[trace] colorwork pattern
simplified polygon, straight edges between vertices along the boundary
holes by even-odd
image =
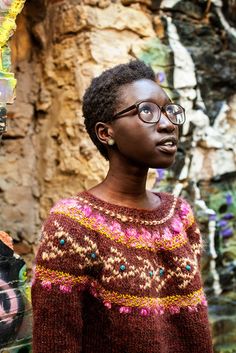
[[[132,341],[139,332],[130,323],[136,320],[146,329],[148,337],[161,329],[166,330],[167,321],[180,325],[184,323],[192,337],[194,329],[189,325],[193,320],[201,320],[201,327],[205,336],[201,351],[211,352],[207,315],[207,302],[203,291],[200,274],[201,237],[191,209],[187,202],[165,193],[159,193],[161,206],[154,210],[142,210],[112,205],[96,198],[87,191],[73,198],[62,200],[54,206],[43,228],[40,248],[38,253],[33,286],[33,305],[35,309],[35,327],[37,327],[37,318],[39,295],[47,298],[44,303],[52,303],[49,296],[64,298],[68,301],[72,300],[71,305],[77,305],[81,310],[77,328],[90,327],[91,332],[103,330],[104,334],[110,336],[111,341],[116,338],[101,327],[107,320],[116,328],[123,322],[127,334],[125,347],[129,346],[128,336],[133,334]],[[157,353],[172,352],[170,346],[169,350],[148,349],[141,352]],[[89,341],[83,338],[83,352],[90,352]],[[99,339],[100,351],[113,352],[102,348],[105,338],[102,333]],[[83,312],[86,308],[86,302],[89,306],[88,313]],[[35,353],[39,351],[35,342]],[[158,342],[161,348],[162,338]],[[132,353],[141,351],[132,349]]]

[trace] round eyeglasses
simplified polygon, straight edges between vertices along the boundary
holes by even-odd
[[[162,107],[159,106],[155,103],[148,101],[141,101],[115,114],[112,118],[113,119],[120,117],[126,113],[135,109],[137,110],[139,118],[144,122],[151,124],[158,123],[160,119],[162,113],[164,113],[169,120],[170,120],[172,124],[177,125],[183,125],[186,119],[185,114],[185,109],[178,104],[174,103],[169,103]]]

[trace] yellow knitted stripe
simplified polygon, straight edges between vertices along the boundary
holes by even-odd
[[[142,248],[152,251],[156,251],[159,249],[169,250],[173,250],[182,247],[187,241],[186,235],[185,237],[183,233],[176,234],[171,240],[163,239],[162,240],[153,242],[153,246],[147,246],[147,242],[145,239],[132,237],[126,237],[121,233],[117,238],[106,225],[102,225],[102,226],[97,223],[96,218],[90,217],[85,217],[82,211],[77,211],[78,215],[79,216],[75,216],[70,213],[55,210],[53,213],[56,214],[61,214],[71,219],[76,221],[76,222],[90,230],[97,231],[101,234],[110,239],[123,244],[127,246],[127,247]],[[188,226],[184,231],[191,226],[194,222],[194,216],[188,218]]]
[[[163,306],[161,307],[168,308],[174,306],[182,307],[193,306],[200,304],[205,297],[202,287],[198,290],[187,295],[182,295],[184,296],[179,295],[169,296],[161,298],[143,297],[139,297],[127,294],[122,294],[115,292],[111,292],[107,291],[100,285],[96,285],[98,294],[101,299],[105,302],[109,302],[120,306],[131,307],[141,307],[154,308],[158,306]]]
[[[37,265],[35,269],[35,278],[41,281],[48,281],[52,283],[53,284],[61,284],[65,285],[68,284],[72,285],[81,284],[85,284],[89,282],[89,277],[87,276],[77,276],[77,277],[61,271],[51,270],[39,265]]]
[[[140,297],[128,294],[123,294],[106,290],[98,282],[93,280],[88,276],[79,276],[77,277],[64,272],[47,269],[42,266],[37,265],[35,272],[36,279],[58,285],[66,285],[87,284],[89,281],[93,293],[97,298],[97,296],[105,302],[107,302],[121,306],[130,307],[135,307],[154,308],[160,306],[166,309],[174,306],[183,307],[192,306],[196,306],[202,302],[205,298],[205,296],[202,288],[187,295],[181,295],[167,296],[162,298],[144,297]]]

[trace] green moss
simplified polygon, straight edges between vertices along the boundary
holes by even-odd
[[[232,344],[228,344],[218,345],[214,347],[214,352],[217,353],[236,353],[236,342],[234,345],[234,343]]]
[[[154,38],[149,41],[143,46],[139,54],[138,52],[138,57],[148,65],[150,65],[157,74],[160,73],[164,74],[164,78],[162,82],[160,82],[160,86],[164,88],[171,100],[176,100],[179,98],[179,94],[174,90],[173,83],[174,61],[173,53],[171,47],[161,42],[159,38]]]
[[[161,67],[162,69],[168,66],[174,66],[173,54],[171,49],[170,46],[168,46],[162,43],[159,38],[154,38],[146,43],[146,45],[142,48],[142,52],[140,54],[139,58],[148,64],[153,66],[154,68],[157,67]]]

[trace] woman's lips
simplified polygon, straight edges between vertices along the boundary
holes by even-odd
[[[170,154],[175,154],[177,151],[177,145],[157,145],[158,150],[165,153]]]
[[[176,153],[177,149],[177,140],[175,136],[167,136],[158,141],[157,146],[158,150],[159,150],[165,153],[172,154]]]

